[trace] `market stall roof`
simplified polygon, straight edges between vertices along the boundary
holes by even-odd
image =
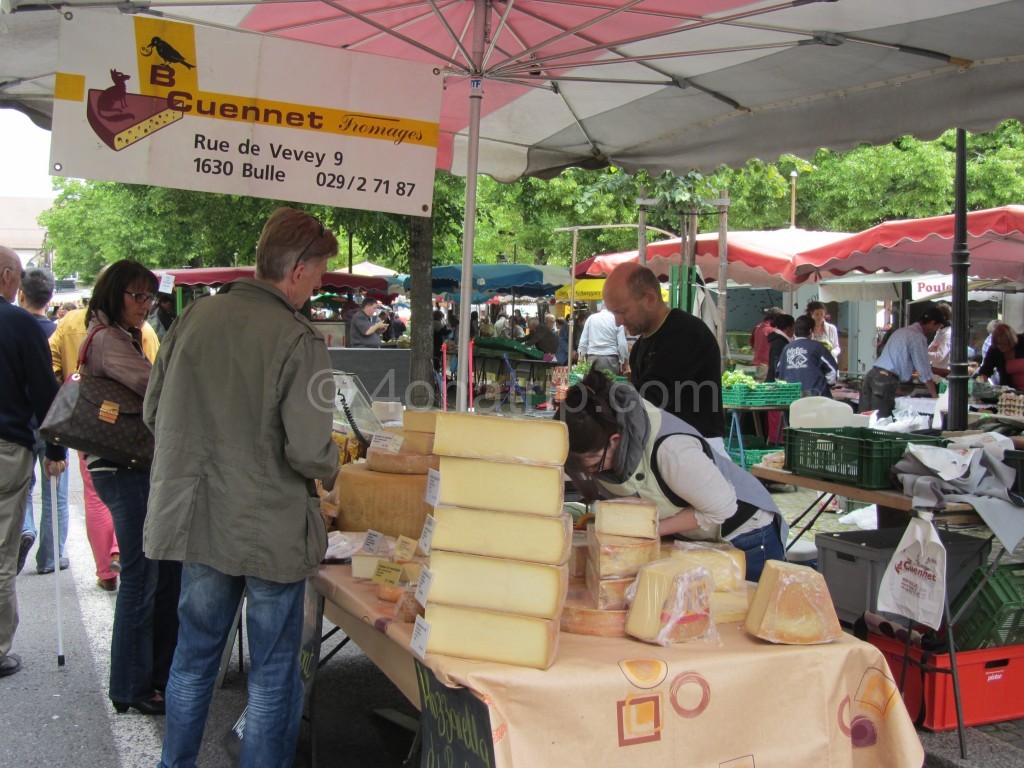
[[[1010,117],[1024,118],[1024,4],[1016,0],[891,0],[755,2],[751,0],[544,0],[386,3],[379,0],[264,2],[153,0],[96,0],[87,4],[201,24],[213,24],[365,53],[430,62],[441,69],[445,80],[437,167],[465,174],[470,141],[471,78],[483,78],[478,169],[506,182],[524,175],[551,175],[570,165],[687,170],[792,152],[807,156],[824,144],[836,150],[910,134],[930,139],[954,125],[981,132]],[[0,104],[20,109],[46,128],[51,120],[61,13],[83,9],[84,2],[3,0],[4,23],[0,25]],[[487,32],[478,53],[472,36]]]
[[[728,278],[735,283],[786,290],[792,283],[801,282],[812,275],[798,279],[793,272],[794,256],[802,250],[833,242],[848,237],[847,233],[823,232],[791,228],[781,230],[759,231],[736,231],[727,233],[728,253]],[[647,265],[663,280],[667,278],[671,266],[680,264],[681,239],[673,238],[647,244]],[[638,251],[598,255],[577,264],[576,277],[593,276],[607,276],[620,264],[638,261]],[[697,236],[697,263],[709,283],[718,277],[718,233],[702,233]]]
[[[240,267],[220,267],[189,269],[172,269],[156,270],[162,274],[170,274],[174,276],[176,285],[201,285],[218,286],[242,278],[253,278],[256,268],[250,265]],[[384,278],[359,275],[352,275],[341,272],[327,272],[322,276],[321,287],[345,290],[359,290],[383,295],[387,293],[388,283]]]
[[[806,279],[818,274],[844,274],[855,270],[868,273],[883,271],[952,272],[950,257],[954,232],[954,215],[885,222],[867,230],[798,254],[793,263],[798,278]],[[969,276],[979,278],[1003,278],[1019,282],[1024,281],[1024,206],[1012,205],[967,213],[967,245],[970,252]]]
[[[552,295],[556,289],[571,282],[568,268],[544,265],[510,264],[473,264],[470,283],[474,303],[485,294],[508,293],[515,291],[518,295],[539,296]],[[451,292],[459,289],[463,280],[462,265],[445,265],[432,268],[432,291],[437,292]],[[406,279],[405,288],[409,287],[411,279]]]

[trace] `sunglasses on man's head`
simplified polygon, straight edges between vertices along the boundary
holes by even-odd
[[[310,240],[297,257],[293,265],[293,271],[299,265],[310,248],[319,240],[325,237],[327,233],[325,228],[322,223],[314,219],[318,226],[318,233]]]

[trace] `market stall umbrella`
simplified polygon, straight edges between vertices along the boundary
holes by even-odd
[[[806,249],[848,238],[848,233],[824,232],[790,228],[780,230],[758,231],[735,231],[727,233],[728,259],[728,277],[733,283],[784,290],[791,288],[793,284],[805,281],[814,275],[796,276],[793,267],[796,254]],[[646,251],[647,265],[663,280],[668,278],[670,267],[681,265],[680,238],[673,238],[648,244]],[[618,253],[602,254],[582,262],[577,267],[576,276],[606,276],[622,264],[638,261],[638,252],[634,250]],[[719,234],[715,233],[701,233],[697,236],[696,265],[707,275],[717,275]]]
[[[240,267],[221,267],[186,269],[168,269],[156,270],[160,274],[169,274],[174,276],[176,285],[196,285],[219,286],[237,279],[254,277],[255,267],[250,266]],[[325,272],[321,279],[321,287],[345,290],[359,290],[365,292],[387,293],[388,280],[378,277],[350,274],[343,272]]]
[[[543,265],[539,266],[522,264],[472,264],[470,281],[471,293],[479,296],[483,294],[510,293],[532,296],[549,296],[554,294],[555,290],[571,282],[568,268]],[[441,292],[464,289],[464,271],[458,264],[433,267],[431,274],[433,292]],[[406,287],[409,287],[410,279],[406,279]]]
[[[818,274],[840,275],[853,271],[872,273],[882,271],[900,272],[905,271],[951,273],[950,254],[954,232],[954,215],[885,222],[864,231],[798,254],[794,261],[795,271],[802,279]],[[978,278],[1006,279],[1016,282],[1024,281],[1024,206],[1012,205],[967,213],[967,244],[971,253],[969,275]]]

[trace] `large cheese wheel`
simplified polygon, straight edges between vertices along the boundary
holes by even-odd
[[[366,463],[370,471],[392,474],[421,475],[427,475],[429,469],[438,469],[440,457],[433,455],[407,450],[404,444],[398,453],[394,453],[390,451],[373,448],[367,448]]]
[[[427,516],[432,509],[424,500],[427,482],[427,475],[388,474],[370,471],[364,462],[346,464],[341,467],[337,481],[339,487],[339,513],[337,526],[340,530],[357,532],[371,529],[392,537],[405,536],[418,539]]]
[[[569,589],[560,619],[560,630],[569,633],[595,636],[618,637],[625,636],[626,610],[604,610],[596,608],[585,587],[577,582]]]
[[[823,576],[812,568],[771,560],[766,562],[749,610],[745,625],[748,632],[768,641],[785,644],[808,644],[828,642],[839,637],[842,631]]]

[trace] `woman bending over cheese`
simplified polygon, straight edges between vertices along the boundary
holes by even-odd
[[[645,401],[631,386],[613,382],[600,372],[591,372],[579,383],[569,388],[557,416],[568,425],[569,449],[566,471],[586,499],[638,496],[656,504],[660,516],[659,534],[694,540],[727,540],[746,553],[747,580],[758,581],[767,559],[785,560],[783,536],[786,523],[771,497],[758,480],[710,448],[704,438],[689,424]]]

